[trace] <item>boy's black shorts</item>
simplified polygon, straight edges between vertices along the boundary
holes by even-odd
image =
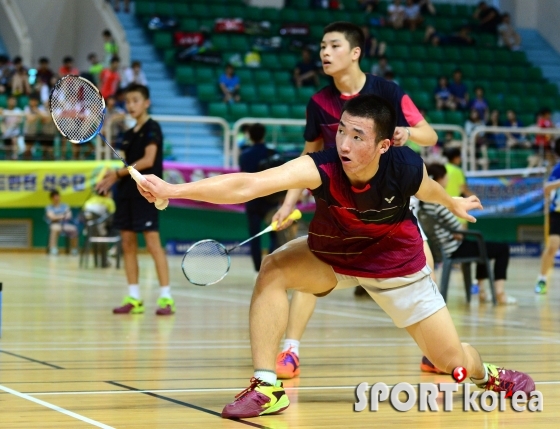
[[[158,210],[153,203],[149,203],[144,197],[141,198],[119,199],[116,203],[116,210],[114,218],[114,227],[119,230],[124,230],[137,232],[150,231],[159,231],[159,224],[158,220],[159,216]]]
[[[558,212],[550,212],[549,215],[549,235],[560,235],[560,213]]]

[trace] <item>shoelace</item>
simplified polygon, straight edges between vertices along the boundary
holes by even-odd
[[[498,368],[498,376],[493,376],[489,374],[489,378],[487,384],[489,390],[498,391],[504,391],[507,393],[506,396],[507,398],[513,394],[513,390],[515,383],[507,381],[501,380],[499,376],[500,372],[505,373],[505,368]]]
[[[244,396],[254,390],[255,388],[264,383],[263,381],[255,377],[252,377],[250,381],[251,385],[238,394],[234,397],[238,400],[242,399]]]
[[[290,355],[289,357],[290,352],[291,354],[292,348],[290,345],[289,349],[280,353],[280,357],[282,364],[286,364]]]

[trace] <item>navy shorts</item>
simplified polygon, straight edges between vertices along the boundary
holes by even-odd
[[[550,212],[549,215],[549,235],[560,235],[560,213],[558,212]]]
[[[116,210],[114,218],[114,227],[119,230],[139,232],[148,231],[158,231],[159,227],[158,219],[159,215],[158,210],[153,203],[149,203],[144,197],[140,198],[121,199],[116,201]]]

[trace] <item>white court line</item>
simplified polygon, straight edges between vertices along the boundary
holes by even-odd
[[[35,396],[58,395],[88,395],[119,394],[158,393],[183,393],[226,392],[243,390],[243,388],[210,388],[188,389],[170,389],[142,390],[96,391],[82,391],[60,392],[43,392],[29,393]],[[299,387],[285,387],[284,390],[295,391],[306,391],[329,390],[337,390],[356,389],[356,385],[350,385],[348,386],[321,386]],[[536,385],[555,385],[560,384],[560,381],[546,381],[542,382],[535,382]],[[388,385],[388,387],[394,387],[394,385]],[[468,383],[472,386],[475,384]]]
[[[14,390],[1,385],[0,384],[0,389],[6,392],[14,395],[23,399],[33,402],[61,413],[74,418],[90,424],[97,427],[105,429],[115,429],[112,427],[104,424],[80,415],[76,413],[69,411],[65,409],[49,403],[20,392]]]

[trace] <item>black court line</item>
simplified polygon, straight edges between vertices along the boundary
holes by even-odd
[[[0,350],[0,353],[2,353],[22,359],[32,362],[40,364],[56,369],[65,369],[65,368],[43,361],[36,360],[31,358],[20,355],[10,352],[4,350]]]
[[[182,401],[149,392],[140,392],[143,394],[167,401],[183,406],[199,411],[221,418],[222,418],[220,413],[204,408]],[[257,428],[264,429],[271,429],[269,427],[243,420],[239,419],[231,419],[229,420]],[[141,389],[134,388],[117,382],[111,381],[106,381],[106,383],[129,390],[134,391],[140,391]]]

